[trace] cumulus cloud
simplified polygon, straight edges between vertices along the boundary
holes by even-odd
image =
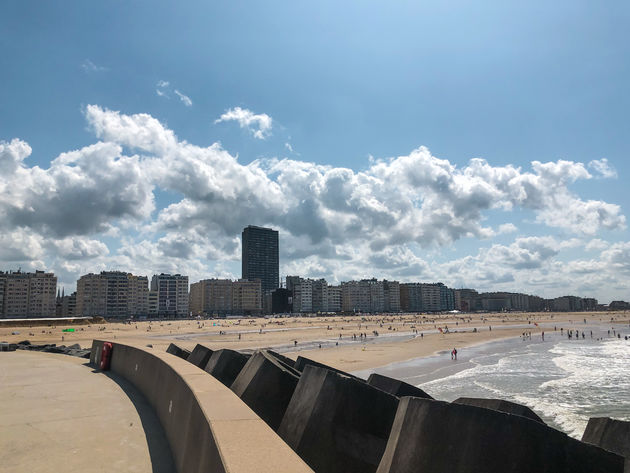
[[[5,235],[19,230],[14,238],[24,241],[33,260],[64,261],[67,276],[78,266],[71,261],[90,261],[90,271],[115,267],[143,274],[153,271],[187,272],[207,278],[216,261],[239,261],[241,228],[250,224],[271,226],[281,231],[283,268],[307,276],[323,276],[333,281],[380,275],[401,280],[440,279],[457,287],[477,280],[481,286],[516,287],[554,286],[553,275],[566,274],[558,260],[565,250],[581,245],[583,236],[626,227],[619,205],[597,200],[584,200],[569,188],[574,182],[593,178],[584,164],[569,161],[533,162],[529,170],[513,166],[493,166],[483,159],[473,159],[462,167],[435,156],[423,146],[403,156],[371,160],[363,171],[289,159],[259,159],[245,165],[218,144],[203,148],[178,139],[174,132],[148,114],[126,114],[89,104],[83,112],[89,126],[100,142],[62,154],[51,161],[49,168],[29,167],[23,162],[31,153],[30,145],[18,139],[0,143],[0,228]],[[559,228],[566,237],[519,237],[510,245],[489,244],[476,255],[452,261],[430,262],[425,254],[465,238],[489,239],[498,233],[505,234],[518,230],[511,222],[492,228],[487,219],[489,213],[509,215],[515,208],[532,212],[541,228]],[[271,131],[271,120],[250,119],[262,116],[235,107],[216,121],[237,120],[240,125],[264,136]],[[603,250],[604,259],[625,258],[622,247],[604,248],[593,243],[586,249]],[[156,189],[177,197],[164,208],[155,209]],[[120,235],[124,242],[114,252],[98,237]],[[584,274],[595,265],[585,260],[572,266]],[[3,258],[21,260],[27,255],[14,248]]]
[[[594,160],[590,161],[588,165],[591,169],[598,174],[603,178],[618,178],[617,172],[608,162],[607,158],[604,158],[600,160]]]
[[[82,237],[74,236],[56,240],[52,239],[47,241],[48,246],[52,248],[57,256],[66,260],[81,260],[94,258],[107,255],[109,251],[108,247],[102,242],[98,240]]]
[[[240,127],[248,130],[255,138],[263,140],[267,138],[271,134],[272,126],[272,118],[266,114],[256,114],[249,110],[238,107],[229,109],[218,118],[214,123],[219,123],[229,121],[237,121]]]
[[[0,174],[7,176],[13,174],[22,164],[23,160],[31,154],[32,150],[30,146],[25,142],[16,138],[10,141],[11,142],[0,141]]]
[[[519,229],[512,223],[504,223],[506,224],[501,224],[498,228],[498,233],[500,234],[504,234],[513,233],[517,231]]]

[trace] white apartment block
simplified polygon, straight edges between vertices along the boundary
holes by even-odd
[[[189,297],[188,276],[166,274],[162,274],[152,276],[150,291],[156,291],[158,299],[158,309],[157,316],[166,318],[187,317],[189,314]]]

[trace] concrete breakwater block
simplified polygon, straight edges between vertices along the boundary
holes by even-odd
[[[190,351],[181,348],[173,343],[171,343],[168,347],[166,351],[166,352],[174,355],[186,360],[190,354]]]
[[[362,380],[308,364],[304,370],[278,430],[279,435],[316,473],[370,473],[376,470],[386,445],[398,404],[398,398],[385,392],[370,386]]]
[[[235,393],[259,416],[275,431],[278,429],[299,380],[299,376],[269,353],[265,351],[259,351],[252,355],[238,375],[231,386],[231,390]]]
[[[200,344],[197,344],[194,348],[190,355],[188,356],[187,361],[202,369],[204,369],[210,358],[213,352],[211,349]]]
[[[238,375],[249,359],[249,356],[230,349],[221,349],[213,352],[204,369],[207,372],[228,387],[231,386]]]
[[[590,418],[582,438],[583,442],[595,445],[609,451],[625,457],[625,472],[630,473],[630,422],[617,420],[605,417],[603,418]]]
[[[543,423],[544,422],[533,410],[526,406],[511,402],[499,399],[471,398],[466,398],[462,397],[455,400],[453,403],[481,407],[524,417]]]
[[[421,389],[417,387],[399,380],[378,374],[372,373],[366,382],[371,386],[375,387],[398,397],[409,396],[431,399],[434,399],[432,397]]]
[[[271,350],[266,350],[266,352],[272,355],[286,365],[292,368],[295,368],[295,360],[293,360],[283,355]]]
[[[299,371],[299,372],[303,372],[306,366],[312,366],[326,369],[343,375],[352,378],[361,379],[357,377],[345,372],[340,370],[301,356],[298,356],[295,362],[295,369]]]
[[[427,472],[442,473],[623,473],[623,458],[600,448],[581,442],[543,424],[524,417],[479,407],[404,396],[400,401],[388,443],[377,473]]]

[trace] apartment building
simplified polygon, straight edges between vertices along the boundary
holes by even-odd
[[[189,297],[188,276],[183,276],[179,274],[174,275],[161,273],[152,277],[150,290],[157,292],[158,303],[157,312],[157,316],[165,318],[188,317],[189,313]]]
[[[328,301],[327,312],[341,312],[342,308],[342,287],[339,285],[336,286],[330,285],[327,288],[328,297]]]
[[[19,271],[15,272],[0,273],[0,287],[2,291],[2,302],[0,306],[2,317],[9,318],[54,317],[56,313],[56,301],[57,279],[53,273],[47,273],[43,271],[37,271],[33,273],[25,273]]]
[[[396,312],[400,311],[400,284],[396,281],[379,281],[375,279],[364,279],[366,280],[344,282],[341,284],[342,300],[342,310],[356,312],[369,312],[373,313],[384,312]]]
[[[262,310],[262,288],[261,281],[257,279],[252,281],[250,280],[241,279],[232,283],[232,313],[234,314],[253,315],[260,314]]]
[[[76,301],[76,314],[82,316],[98,316],[122,318],[132,316],[148,316],[148,278],[144,276],[135,276],[129,273],[118,271],[104,271],[99,274],[91,273],[81,276],[77,282]]]

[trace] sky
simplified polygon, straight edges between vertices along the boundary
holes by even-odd
[[[628,231],[630,124],[630,6],[627,2],[383,1],[192,1],[130,0],[46,2],[26,0],[4,0],[0,7],[0,270],[52,270],[67,293],[81,274],[117,269],[147,276],[162,272],[187,274],[191,283],[206,278],[240,278],[240,233],[246,225],[268,226],[280,231],[280,274],[340,281],[370,277],[408,282],[443,282],[453,288],[522,292],[551,298],[566,295],[597,298],[601,303],[630,298],[630,235]]]

